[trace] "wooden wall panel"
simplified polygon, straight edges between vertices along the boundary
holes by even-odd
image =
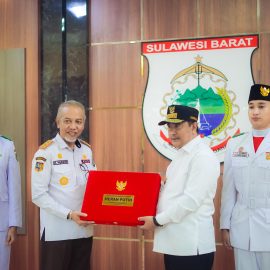
[[[228,250],[222,246],[221,245],[217,245],[217,249],[215,255],[213,270],[233,270],[235,269],[234,265],[233,252],[232,250]]]
[[[90,71],[91,89],[99,89],[96,91],[90,91],[90,106],[96,108],[112,107],[116,108],[125,107],[136,107],[141,106],[142,95],[144,91],[141,87],[142,78],[140,74],[140,44],[121,44],[115,45],[107,44],[109,45],[93,46],[91,49],[91,64]]]
[[[90,120],[91,142],[95,160],[98,169],[103,170],[142,171],[141,162],[141,146],[142,127],[140,110],[136,109],[94,109],[90,114]]]
[[[262,33],[260,36],[260,46],[256,53],[259,56],[255,55],[254,54],[254,58],[258,61],[256,61],[256,66],[253,66],[255,83],[256,82],[258,82],[270,85],[269,70],[270,72],[270,59],[269,55],[270,41],[270,31],[267,33]]]
[[[17,241],[12,248],[11,261],[11,270],[37,270],[39,261],[39,231],[38,227],[39,217],[36,209],[31,202],[30,185],[30,170],[32,157],[38,146],[39,142],[39,115],[38,111],[39,105],[39,96],[38,91],[39,87],[38,44],[38,0],[9,0],[7,1],[0,1],[0,49],[5,48],[26,48],[26,56],[25,60],[26,64],[25,71],[26,69],[26,87],[26,150],[26,193],[26,234],[18,236]],[[11,117],[8,121],[12,121]]]
[[[145,256],[144,261],[144,270],[156,270],[156,269],[160,270],[164,270],[163,254],[159,253],[155,253],[152,251],[153,247],[153,242],[151,241],[146,241],[144,244],[144,252]]]
[[[259,12],[258,12],[259,32],[270,32],[270,19],[269,14],[270,6],[270,2],[266,0],[261,0],[259,1],[258,2]]]
[[[170,161],[159,153],[158,152],[153,146],[150,142],[146,136],[144,138],[144,170],[147,172],[157,172],[161,174],[162,180],[165,180],[165,175],[168,164],[169,166]]]
[[[257,0],[232,0],[228,1],[218,0],[199,0],[198,15],[198,31],[200,36],[217,36],[237,34],[244,33],[253,33],[257,31]]]
[[[123,226],[105,225],[96,225],[94,231],[94,233],[95,237],[99,238],[126,239],[140,239],[142,236],[142,231],[138,228],[135,225],[134,227],[128,226]]]
[[[121,41],[140,40],[140,1],[136,0],[92,0],[90,8],[91,20],[91,42],[93,43]]]
[[[142,35],[144,40],[153,39],[175,39],[181,37],[195,37],[197,34],[196,16],[197,12],[197,0],[169,0],[144,0],[143,2]]]
[[[253,78],[254,82],[260,82],[260,78],[262,74],[261,73],[260,63],[261,51],[261,35],[259,38],[259,48],[256,49],[253,53],[251,61],[251,65]]]
[[[142,247],[140,241],[110,240],[106,240],[94,239],[92,255],[92,260],[91,269],[96,270],[106,270],[110,269],[110,270],[114,269],[121,270],[135,270],[142,269]]]
[[[215,208],[215,212],[213,218],[213,219],[215,230],[216,243],[217,243],[218,245],[223,243],[222,242],[220,231],[220,221],[219,223],[220,211],[221,196],[222,184],[222,180],[221,176],[218,180],[217,187],[216,195],[214,201]]]
[[[147,242],[148,242],[152,243],[154,236],[154,232],[152,231],[144,231],[142,232],[144,240]]]

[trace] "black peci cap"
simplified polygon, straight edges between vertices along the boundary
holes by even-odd
[[[263,100],[270,101],[270,86],[261,84],[255,84],[251,86],[250,93],[248,101],[249,102],[253,100]]]
[[[159,125],[164,125],[168,123],[180,123],[184,121],[192,121],[197,122],[198,120],[199,111],[196,109],[191,107],[180,105],[170,105],[167,110],[167,114],[166,119],[160,122],[159,121]]]

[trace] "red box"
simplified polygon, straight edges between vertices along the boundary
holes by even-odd
[[[156,213],[156,209],[159,193],[161,181],[160,175],[156,173],[128,172],[104,171],[90,171],[87,184],[81,211],[87,213],[87,217],[81,219],[86,220],[93,221],[98,224],[108,224],[134,226],[142,224],[142,222],[137,221],[139,216],[154,216]]]

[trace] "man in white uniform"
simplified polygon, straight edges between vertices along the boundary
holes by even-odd
[[[249,108],[248,113],[249,119],[252,126],[252,131],[233,138],[228,143],[225,157],[221,209],[220,227],[222,231],[223,241],[224,245],[230,249],[234,248],[234,253],[236,270],[270,270],[270,86],[258,84],[256,84],[251,87],[248,103]]]
[[[82,134],[86,117],[84,108],[82,104],[71,100],[63,103],[59,106],[56,121],[59,132],[54,139],[48,141],[41,146],[34,156],[32,166],[32,199],[35,204],[40,207],[41,262],[41,269],[46,270],[90,270],[90,256],[92,244],[93,227],[90,222],[81,220],[80,216],[86,216],[86,214],[80,212],[89,170],[96,170],[90,147],[87,143],[77,138]]]
[[[21,181],[19,165],[16,156],[15,150],[14,143],[5,137],[0,135],[0,270],[8,270],[9,266],[11,246],[14,242],[16,237],[17,227],[22,227],[22,218],[21,195]]]
[[[177,149],[177,153],[167,169],[166,176],[166,181],[161,189],[158,205],[157,214],[155,217],[141,217],[140,220],[145,222],[141,228],[147,230],[155,230],[154,237],[154,252],[164,253],[164,261],[166,270],[211,270],[213,262],[215,249],[215,241],[213,221],[212,216],[214,212],[214,206],[213,201],[216,191],[217,182],[220,172],[220,164],[212,150],[206,145],[198,134],[198,110],[190,107],[178,105],[172,105],[168,107],[166,120],[159,123],[159,125],[167,124],[169,137],[173,146]]]

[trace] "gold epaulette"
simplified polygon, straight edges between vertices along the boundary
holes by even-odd
[[[90,149],[91,147],[91,145],[86,142],[85,141],[80,139],[80,143],[81,143],[89,147]]]
[[[49,147],[53,142],[53,140],[48,140],[40,146],[39,149],[45,149]]]
[[[1,137],[10,141],[13,141],[11,139],[5,136],[1,135]]]

